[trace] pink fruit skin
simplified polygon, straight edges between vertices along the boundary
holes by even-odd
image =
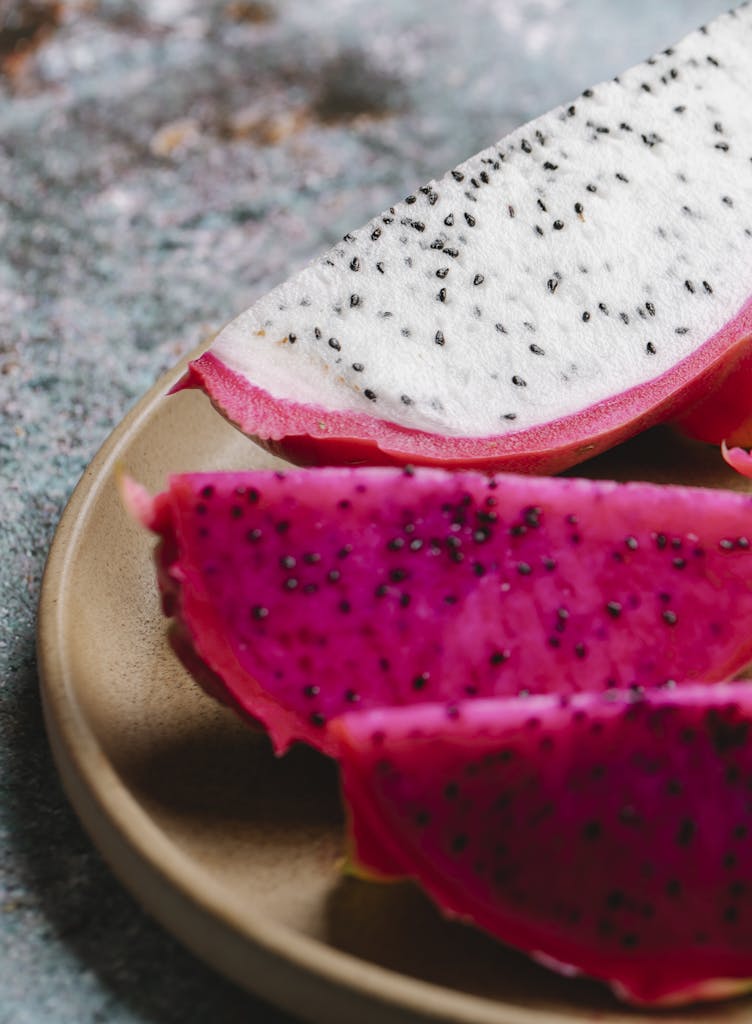
[[[733,447],[729,449],[724,441],[722,445],[722,453],[724,458],[729,465],[742,475],[747,477],[752,478],[752,454],[741,447]]]
[[[273,452],[301,465],[336,464],[418,464],[489,471],[502,470],[526,473],[555,473],[587,459],[658,423],[673,421],[690,435],[718,445],[724,439],[743,444],[752,434],[752,299],[731,321],[686,359],[656,379],[573,414],[533,428],[494,437],[452,437],[410,429],[362,413],[336,412],[272,396],[233,371],[210,351],[193,361],[173,391],[196,387],[203,389],[222,414],[242,431]]]
[[[547,696],[387,709],[346,715],[329,726],[337,745],[353,860],[372,876],[414,878],[446,914],[472,923],[567,975],[583,973],[609,982],[620,997],[636,1004],[667,1006],[737,994],[752,988],[752,813],[747,782],[752,776],[752,688],[746,684],[722,684],[651,693],[640,700],[629,694],[580,694],[568,700]]]
[[[752,496],[731,492],[506,475],[493,479],[482,474],[383,468],[179,475],[154,499],[130,482],[125,499],[137,518],[161,537],[156,556],[165,613],[176,620],[172,633],[175,649],[205,688],[247,717],[264,723],[278,752],[299,739],[331,754],[325,723],[348,709],[548,690],[554,684],[562,693],[730,677],[752,658],[752,550],[744,532],[750,524]]]

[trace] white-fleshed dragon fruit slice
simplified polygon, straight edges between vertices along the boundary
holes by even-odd
[[[387,210],[263,298],[227,326],[177,387],[202,386],[220,411],[242,430],[296,462],[409,462],[551,472],[573,464],[659,421],[677,421],[692,435],[713,442],[752,442],[752,7],[742,5],[626,73],[531,122]]]

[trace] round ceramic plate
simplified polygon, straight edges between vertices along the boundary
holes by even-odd
[[[182,369],[178,368],[153,389],[114,432],[83,477],[63,517],[49,557],[40,607],[39,648],[44,703],[50,740],[65,787],[81,819],[119,877],[163,925],[217,970],[303,1019],[331,1024],[444,1021],[492,1024],[634,1024],[634,1013],[618,1005],[603,986],[551,974],[466,926],[447,921],[410,885],[381,886],[342,875],[343,819],[334,764],[302,747],[276,760],[265,737],[249,729],[192,683],[168,647],[151,561],[152,538],[130,520],[120,503],[114,477],[118,465],[155,491],[172,471],[271,466],[277,462],[227,425],[196,391],[163,397]],[[747,483],[724,468],[718,452],[656,431],[583,468],[587,474],[742,487]],[[655,1021],[749,1022],[752,1004],[737,1000],[710,1008],[654,1015]]]

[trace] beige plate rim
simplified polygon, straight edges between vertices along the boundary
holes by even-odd
[[[187,359],[164,375],[133,408],[105,441],[78,483],[61,518],[47,560],[39,604],[37,642],[41,692],[47,731],[56,765],[70,801],[90,835],[119,879],[163,926],[201,958],[235,982],[301,1018],[322,1021],[383,1020],[398,1022],[452,1021],[479,1024],[552,1024],[561,1019],[558,1014],[510,1006],[409,977],[336,950],[271,920],[242,915],[223,891],[161,830],[124,785],[90,728],[76,695],[74,668],[66,655],[64,609],[77,549],[85,540],[88,521],[104,487],[127,448],[147,427],[158,403],[183,372]]]

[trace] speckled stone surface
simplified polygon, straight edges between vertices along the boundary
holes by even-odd
[[[0,1024],[283,1021],[287,1019],[211,974],[150,921],[114,880],[79,826],[59,787],[43,730],[34,658],[35,612],[44,560],[59,515],[82,470],[120,417],[161,372],[264,291],[339,236],[431,176],[599,78],[607,78],[726,8],[725,0],[431,0],[140,0],[1,0],[0,15],[0,445],[0,834]]]

